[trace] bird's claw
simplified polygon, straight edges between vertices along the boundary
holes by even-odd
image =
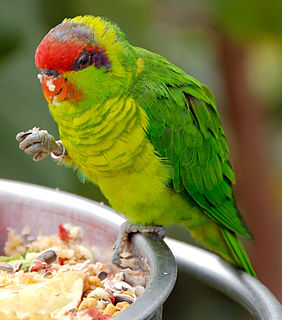
[[[19,148],[25,151],[25,153],[34,155],[33,158],[34,161],[39,161],[46,157],[47,155],[52,154],[55,156],[55,160],[57,160],[56,157],[60,157],[64,152],[64,147],[60,141],[55,141],[54,137],[45,130],[41,130],[36,127],[32,129],[25,132],[21,132],[17,134],[16,139],[19,143]]]
[[[133,225],[126,222],[121,225],[119,236],[113,247],[112,263],[120,268],[124,269],[125,268],[133,268],[129,266],[123,266],[122,263],[122,259],[130,259],[134,257],[134,255],[132,254],[128,254],[125,256],[123,256],[123,252],[124,252],[128,245],[128,241],[130,241],[130,236],[135,233],[151,233],[157,236],[162,239],[165,237],[165,230],[163,226],[157,225],[150,226],[138,225]]]

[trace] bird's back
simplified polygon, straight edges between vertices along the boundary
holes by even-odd
[[[220,122],[213,95],[208,88],[197,81],[159,55],[137,48],[137,51],[144,60],[145,68],[144,74],[140,77],[138,86],[143,88],[137,96],[137,101],[145,110],[149,119],[148,138],[154,147],[158,155],[171,166],[171,177],[167,186],[177,193],[188,202],[198,207],[203,214],[217,224],[222,238],[242,265],[252,273],[249,261],[242,246],[236,237],[235,232],[252,239],[252,237],[237,208],[232,191],[232,186],[235,182],[234,174],[228,158],[229,151],[223,130]],[[182,222],[188,227],[189,223]]]

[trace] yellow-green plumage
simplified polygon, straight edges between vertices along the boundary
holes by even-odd
[[[111,64],[110,70],[92,65],[82,70],[62,73],[74,86],[83,92],[84,98],[75,103],[67,99],[50,105],[50,110],[59,127],[60,137],[67,151],[68,156],[67,161],[80,170],[88,179],[97,184],[114,209],[125,214],[132,223],[145,224],[166,224],[173,223],[184,224],[195,238],[233,264],[254,275],[252,268],[243,248],[235,234],[251,237],[237,210],[231,188],[234,178],[233,172],[228,161],[228,149],[213,97],[208,89],[160,56],[142,49],[130,46],[116,26],[101,18],[86,16],[64,21],[66,34],[71,28],[84,28],[93,33],[95,43],[104,48]]]

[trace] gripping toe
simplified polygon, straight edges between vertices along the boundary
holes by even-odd
[[[164,238],[165,234],[165,230],[163,226],[157,225],[150,226],[138,225],[136,225],[130,224],[126,222],[121,225],[119,236],[117,240],[114,245],[113,249],[114,251],[112,257],[112,263],[117,266],[121,268],[130,268],[132,267],[122,265],[122,259],[130,259],[134,257],[135,256],[131,254],[124,256],[123,256],[125,249],[130,247],[130,238],[132,234],[139,233],[150,233],[155,235],[162,239]]]

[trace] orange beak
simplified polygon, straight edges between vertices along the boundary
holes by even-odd
[[[38,77],[42,85],[43,91],[45,98],[50,105],[54,102],[54,98],[56,100],[65,100],[68,96],[68,90],[67,88],[65,79],[60,75],[56,77],[44,75],[45,74],[39,74]]]

